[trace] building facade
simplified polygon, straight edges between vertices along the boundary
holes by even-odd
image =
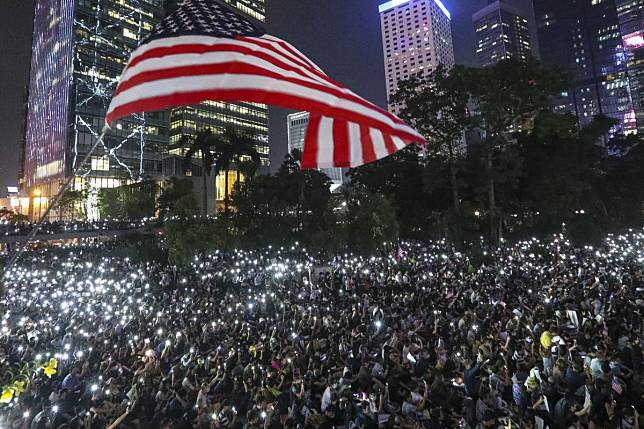
[[[303,152],[306,133],[308,126],[310,115],[308,112],[298,112],[287,116],[288,148],[288,153],[292,154],[295,149]],[[331,191],[333,191],[341,186],[344,182],[344,170],[341,168],[324,168],[319,170],[327,175],[333,181]]]
[[[638,134],[644,134],[644,0],[616,0],[616,4],[622,39],[626,55],[629,86],[632,99]]]
[[[426,76],[440,64],[451,70],[454,65],[454,55],[451,28],[451,17],[449,12],[440,0],[391,0],[379,6],[385,68],[386,88],[389,110],[397,114],[400,109],[391,102],[391,97],[397,92],[399,82],[416,75]]]
[[[260,156],[262,170],[267,171],[270,165],[268,135],[268,108],[265,104],[251,103],[232,103],[209,101],[196,105],[172,109],[171,113],[169,137],[170,141],[169,156],[183,156],[187,150],[185,143],[186,138],[194,137],[199,130],[210,129],[216,133],[223,132],[225,128],[231,127],[248,134],[255,136],[257,142],[256,149]],[[261,23],[265,22],[265,9],[264,0],[226,0],[223,2],[236,9],[244,15]],[[215,181],[214,192],[218,207],[222,206],[225,193],[225,173],[221,172],[217,177],[213,176]],[[228,194],[230,194],[238,178],[243,177],[237,173],[236,167],[229,172],[228,188]]]
[[[515,59],[521,61],[527,61],[532,55],[532,47],[528,19],[525,13],[503,1],[492,1],[488,6],[473,14],[472,19],[476,35],[476,50],[479,67],[491,66],[504,59]]]
[[[556,105],[558,111],[568,111],[577,115],[581,126],[588,125],[594,116],[601,114],[614,118],[620,122],[610,133],[630,133],[636,130],[635,116],[627,72],[627,58],[624,48],[615,0],[533,0],[542,62],[548,66],[555,66],[567,73],[571,81],[570,89],[562,94]]]
[[[22,193],[31,199],[30,215],[43,212],[62,185],[95,142],[103,127],[105,114],[121,73],[130,54],[163,15],[162,0],[36,0],[35,5],[34,28],[23,160]],[[132,116],[117,122],[88,162],[73,181],[73,189],[84,189],[95,196],[98,189],[113,187],[160,175],[162,154],[168,143],[168,116],[165,111]]]

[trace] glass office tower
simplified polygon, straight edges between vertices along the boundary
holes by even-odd
[[[634,115],[627,73],[627,59],[622,40],[615,0],[534,0],[534,7],[538,31],[541,59],[545,65],[559,67],[569,75],[571,82],[569,90],[563,93],[558,103],[558,110],[574,112],[578,117],[581,125],[586,125],[599,113],[618,119],[619,123],[611,132],[634,132],[635,125],[632,119]]]
[[[616,0],[617,11],[624,46],[627,60],[627,65],[629,85],[634,111],[632,118],[636,121],[638,134],[644,133],[644,0]]]
[[[31,201],[29,212],[33,218],[43,212],[56,194],[64,180],[68,178],[93,144],[103,128],[105,114],[121,73],[131,53],[163,15],[162,0],[36,0],[23,168],[22,191]],[[95,196],[98,189],[117,186],[160,175],[162,152],[168,148],[168,115],[165,111],[137,115],[118,121],[73,182],[73,189],[85,189]],[[54,211],[52,218],[58,217]]]
[[[415,75],[426,77],[441,64],[447,69],[451,69],[454,65],[454,55],[450,13],[440,0],[391,0],[379,5],[385,73],[386,88],[389,110],[396,114],[400,113],[400,107],[390,101],[392,96],[397,92],[399,82],[406,80]]]
[[[208,101],[197,105],[173,109],[171,113],[170,132],[170,155],[182,157],[188,149],[182,141],[187,137],[194,137],[199,130],[210,128],[213,132],[222,132],[227,126],[254,135],[257,142],[256,147],[261,159],[261,166],[264,171],[268,170],[269,164],[268,119],[268,108],[265,104],[251,103],[238,103],[212,102]],[[265,22],[265,13],[264,0],[225,0],[225,3],[241,12],[245,16],[261,23]],[[225,193],[225,173],[221,172],[215,179],[217,205],[222,206]],[[238,175],[236,169],[229,171],[228,194],[231,193],[238,177],[243,179],[243,175]],[[196,174],[202,174],[200,169]]]
[[[476,49],[479,66],[484,67],[491,66],[504,59],[515,59],[521,61],[526,61],[532,56],[532,52],[528,19],[522,11],[502,1],[489,2],[489,5],[473,14],[472,18],[476,36]]]

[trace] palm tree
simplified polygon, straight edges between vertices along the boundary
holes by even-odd
[[[230,128],[226,128],[218,140],[218,143],[215,149],[217,156],[215,167],[217,174],[223,171],[225,174],[224,195],[225,193],[224,204],[224,210],[228,211],[229,183],[229,173],[233,163],[237,163],[237,179],[239,182],[241,170],[240,165],[242,161],[243,157],[249,157],[251,162],[256,166],[255,171],[259,166],[261,161],[259,154],[256,149],[256,141],[253,135]]]
[[[227,127],[222,134],[214,134],[209,128],[198,132],[196,137],[190,139],[191,144],[185,159],[187,170],[197,152],[201,153],[202,163],[204,167],[203,182],[203,199],[204,215],[207,215],[207,185],[206,174],[210,175],[213,164],[215,177],[221,172],[225,172],[224,207],[226,212],[228,208],[229,174],[233,163],[240,163],[243,157],[249,157],[252,163],[258,168],[260,164],[260,156],[255,148],[256,142],[252,135]],[[238,167],[237,179],[240,179],[240,171]]]
[[[203,182],[202,195],[202,212],[203,216],[207,216],[207,178],[211,173],[212,166],[215,162],[215,157],[214,152],[219,144],[219,137],[212,133],[211,129],[205,129],[197,132],[196,136],[190,137],[182,138],[182,142],[189,141],[190,146],[185,156],[184,169],[188,170],[191,168],[193,160],[198,153],[200,154],[202,163],[202,178]]]

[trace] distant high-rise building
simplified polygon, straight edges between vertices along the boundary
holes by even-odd
[[[161,0],[36,0],[24,152],[23,176],[21,180],[22,192],[31,198],[29,212],[33,217],[44,211],[65,181],[95,142],[103,127],[106,111],[124,66],[131,52],[150,31],[163,14]],[[95,197],[97,189],[114,187],[159,175],[161,168],[161,154],[168,144],[168,116],[166,111],[136,115],[118,121],[87,164],[73,181],[73,189],[85,189]]]
[[[268,108],[265,104],[251,103],[232,103],[208,101],[196,105],[172,109],[170,124],[170,149],[169,154],[183,156],[186,152],[185,138],[195,136],[198,130],[210,128],[214,133],[223,132],[225,128],[230,127],[255,136],[257,143],[256,148],[260,156],[262,166],[264,170],[268,169],[270,160],[269,155],[268,130]],[[244,15],[261,23],[265,21],[265,11],[264,0],[219,0],[240,11]],[[225,194],[225,172],[221,172],[214,180],[216,189],[215,198],[221,207]],[[229,171],[228,184],[228,195],[231,192],[239,176],[235,167]],[[200,170],[198,174],[202,174]]]
[[[627,60],[624,49],[615,0],[533,0],[542,62],[548,66],[557,66],[568,74],[571,84],[569,90],[563,93],[557,103],[558,110],[571,112],[577,115],[582,126],[588,124],[595,115],[602,114],[616,119],[620,122],[611,132],[633,132],[635,128],[634,116],[627,74]]]
[[[386,88],[389,110],[395,113],[400,109],[391,102],[391,98],[397,91],[399,82],[415,75],[421,75],[426,76],[440,64],[450,70],[454,65],[454,55],[451,28],[451,17],[449,12],[440,0],[391,0],[379,6],[383,49],[385,65]]]
[[[503,1],[495,1],[473,14],[472,19],[476,35],[478,64],[482,67],[491,66],[504,59],[516,59],[522,61],[528,60],[532,55],[532,48],[530,38],[529,22],[525,13]]]
[[[616,0],[616,4],[622,39],[626,54],[629,85],[634,110],[633,115],[636,121],[637,125],[638,134],[644,134],[644,0]]]
[[[310,117],[309,112],[298,112],[287,116],[288,146],[288,153],[292,154],[295,149],[303,152],[306,133]],[[319,170],[329,176],[333,182],[332,191],[343,184],[344,180],[344,170],[341,168],[327,168]]]

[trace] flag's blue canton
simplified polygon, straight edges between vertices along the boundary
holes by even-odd
[[[141,41],[141,45],[156,39],[176,36],[193,35],[199,35],[219,37],[253,36],[258,37],[264,34],[261,28],[227,8],[211,0],[183,0],[174,11],[165,18],[161,22],[148,37]]]

